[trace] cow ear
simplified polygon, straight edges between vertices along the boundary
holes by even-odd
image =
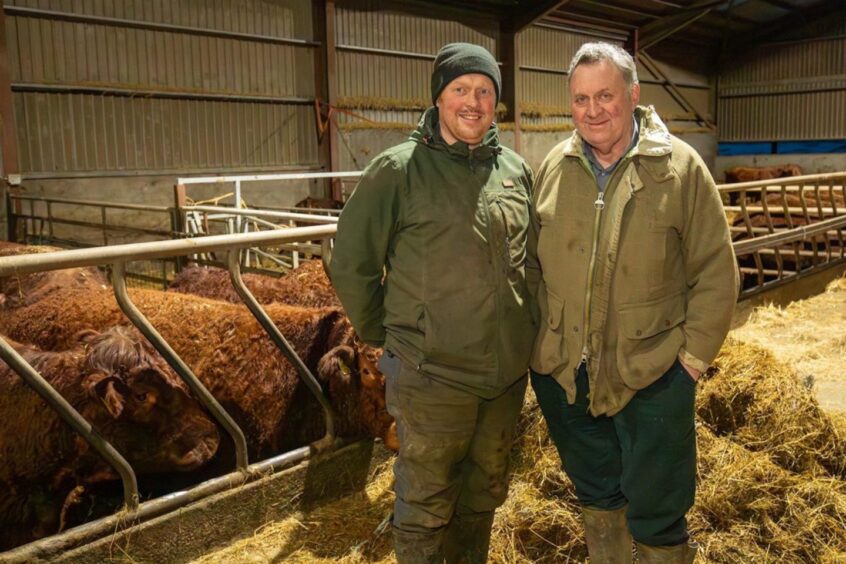
[[[342,380],[349,381],[355,359],[355,351],[350,347],[341,345],[333,348],[325,354],[321,358],[318,364],[318,376],[323,381],[330,381],[335,374],[339,374]]]
[[[84,329],[77,332],[74,337],[75,341],[81,344],[88,344],[95,338],[100,335],[100,332],[92,329]]]
[[[120,386],[120,382],[117,377],[100,373],[90,375],[87,379],[85,385],[90,396],[101,403],[113,418],[117,419],[121,415],[124,405],[124,397],[119,390]]]

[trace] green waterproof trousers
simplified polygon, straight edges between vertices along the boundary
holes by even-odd
[[[527,377],[521,378],[496,398],[488,400],[441,383],[394,357],[397,369],[392,369],[390,361],[379,363],[387,379],[386,400],[388,411],[396,419],[400,448],[394,467],[396,499],[393,520],[394,527],[407,532],[433,532],[448,526],[455,516],[472,516],[492,512],[506,500],[508,485],[509,455],[527,384]]]
[[[674,365],[654,383],[639,391],[623,410],[613,416],[594,417],[588,411],[588,380],[584,368],[580,366],[577,378],[577,396],[574,404],[570,405],[562,388],[552,377],[531,373],[532,384],[552,438],[562,459],[563,468],[574,484],[579,502],[586,507],[604,510],[619,509],[627,504],[626,517],[631,535],[638,543],[653,546],[680,545],[688,540],[686,514],[695,501],[696,449],[694,419],[695,382],[677,360]]]

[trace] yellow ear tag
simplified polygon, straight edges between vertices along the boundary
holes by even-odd
[[[338,359],[339,365],[340,368],[342,373],[346,376],[350,375],[352,371],[351,370],[348,366],[342,359]]]

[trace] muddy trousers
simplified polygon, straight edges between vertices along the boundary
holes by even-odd
[[[508,485],[509,453],[527,385],[527,377],[521,378],[496,398],[488,400],[446,385],[420,373],[402,362],[397,371],[386,373],[387,384],[386,397],[388,411],[396,418],[400,449],[394,466],[396,499],[393,518],[395,543],[418,540],[421,547],[437,546],[439,542],[458,545],[442,547],[448,557],[475,543],[475,555],[463,554],[458,561],[485,562],[494,510],[506,499]],[[417,562],[425,560],[400,557],[404,547],[396,546],[399,562]],[[468,532],[451,531],[451,524]],[[476,529],[470,536],[469,529]]]
[[[566,473],[574,484],[578,500],[585,507],[606,510],[619,509],[627,504],[626,517],[631,535],[638,543],[653,546],[677,545],[688,541],[686,514],[693,504],[695,491],[696,451],[694,420],[695,383],[678,361],[654,383],[638,392],[622,411],[611,417],[594,417],[588,413],[588,380],[583,367],[577,372],[577,400],[571,406],[562,387],[552,377],[531,373],[532,385]]]

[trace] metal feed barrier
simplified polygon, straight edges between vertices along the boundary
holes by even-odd
[[[225,233],[239,233],[296,226],[302,223],[336,223],[341,210],[286,207],[278,208],[254,209],[243,207],[242,188],[249,183],[262,182],[284,182],[308,180],[329,180],[340,182],[357,180],[361,175],[360,171],[347,172],[295,173],[195,177],[178,178],[174,187],[175,207],[182,222],[179,230],[190,236],[210,234],[210,224],[219,223]],[[295,244],[279,248],[291,254],[289,261],[259,249],[247,249],[242,257],[243,265],[249,267],[259,264],[260,256],[284,268],[294,268],[298,266],[301,252],[313,255],[320,255],[320,248],[303,248]],[[232,191],[212,199],[214,206],[206,203],[190,204],[187,195],[187,188],[192,185],[217,185],[232,186]],[[213,257],[199,256],[194,259],[205,262],[213,262]],[[220,205],[221,201],[227,200],[231,195],[232,205]]]
[[[216,236],[62,251],[0,258],[0,277],[69,268],[112,265],[115,296],[121,309],[164,358],[233,440],[236,451],[236,471],[200,484],[190,490],[172,494],[140,504],[136,476],[129,463],[0,335],[0,357],[117,471],[123,483],[124,508],[119,513],[72,529],[62,534],[16,548],[0,555],[0,561],[29,561],[48,547],[52,550],[71,548],[103,536],[128,523],[137,523],[182,507],[187,504],[304,460],[314,448],[321,450],[335,447],[341,443],[335,439],[335,415],[318,382],[243,282],[240,274],[239,251],[248,247],[321,240],[325,246],[336,231],[336,225],[320,225],[254,233]],[[249,465],[244,434],[235,422],[130,300],[125,285],[125,266],[128,261],[180,256],[205,252],[227,252],[231,281],[248,308],[290,362],[323,409],[326,425],[325,436],[310,447],[304,447],[255,464]]]
[[[724,206],[731,228],[734,249],[743,281],[740,299],[744,299],[819,271],[846,263],[846,172],[838,172],[723,185],[718,186],[720,193],[726,195],[730,203]]]

